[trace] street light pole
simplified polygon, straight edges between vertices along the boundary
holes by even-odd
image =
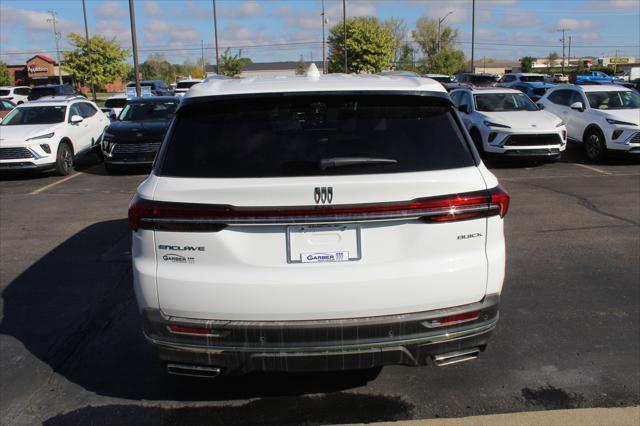
[[[216,74],[220,75],[219,74],[219,53],[218,42],[217,23],[216,2],[216,0],[212,0],[213,6],[214,29],[215,48],[216,58]]]
[[[450,11],[444,17],[440,18],[439,17],[438,23],[437,42],[437,51],[438,55],[440,53],[441,41],[441,25],[447,17],[453,13],[454,12]]]
[[[87,49],[87,53],[89,62],[90,82],[90,85],[94,102],[96,101],[96,94],[94,78],[92,63],[90,42],[87,19],[86,8],[85,0],[82,0],[85,29],[85,33]]]
[[[135,21],[134,0],[129,0],[130,19],[131,25],[132,47],[133,56],[134,62],[134,73],[136,92],[136,96],[139,97],[141,96],[141,91],[139,75],[137,44],[136,34]]]
[[[348,74],[348,69],[347,42],[347,33],[346,12],[346,0],[343,0],[343,28],[344,44],[343,49],[344,47],[344,72]]]
[[[471,52],[471,71],[473,74],[474,70],[474,55],[475,33],[475,0],[473,0],[472,7],[472,31]]]
[[[323,68],[323,74],[327,73],[326,53],[326,48],[325,27],[326,21],[324,4],[324,0],[322,0],[322,15],[321,13],[322,19],[322,46]]]
[[[53,28],[56,47],[56,52],[58,65],[58,69],[59,83],[63,84],[61,72],[60,52],[59,47],[59,41],[62,35],[57,31],[57,27],[56,25],[57,21],[56,16],[56,12],[51,10],[47,13],[51,14],[52,18],[46,20],[48,21],[46,22],[53,23]]]

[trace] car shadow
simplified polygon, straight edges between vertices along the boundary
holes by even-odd
[[[4,311],[0,328],[0,333],[15,338],[14,344],[4,348],[18,355],[14,359],[31,358],[25,351],[32,355],[31,364],[45,363],[57,374],[91,392],[105,396],[137,400],[216,401],[264,397],[292,397],[291,403],[296,403],[295,397],[306,394],[333,393],[362,386],[377,376],[379,369],[328,373],[264,373],[235,377],[221,377],[213,380],[166,375],[153,350],[144,339],[133,292],[130,259],[130,233],[126,218],[93,224],[72,236],[38,260],[10,283],[2,293]],[[4,376],[3,390],[8,394],[24,380],[24,365],[15,365]]]
[[[105,167],[103,159],[95,152],[93,152],[77,160],[75,165],[75,169],[83,173],[101,176],[107,176],[114,175],[118,176],[125,175],[148,175],[151,170],[151,165],[143,166],[129,166],[113,170],[107,171]]]
[[[588,158],[581,143],[572,142],[568,142],[566,150],[562,155],[561,162],[597,166],[598,164],[605,165],[629,165],[640,164],[640,156],[634,155],[630,155],[626,153],[618,154],[611,152],[602,160],[597,163],[595,163]]]

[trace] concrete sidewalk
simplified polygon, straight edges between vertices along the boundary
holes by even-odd
[[[640,426],[640,407],[610,408],[593,408],[522,412],[458,418],[434,419],[380,423],[376,423],[376,426],[396,426],[400,425],[417,426],[534,426],[542,425],[553,426]]]

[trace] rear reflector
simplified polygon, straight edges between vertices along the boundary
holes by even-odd
[[[174,324],[171,324],[166,327],[172,333],[181,334],[204,335],[209,335],[213,334],[213,331],[205,328],[198,328],[182,326]]]
[[[479,319],[479,311],[472,311],[470,312],[462,313],[434,319],[426,321],[422,324],[430,328],[433,328],[458,324],[473,321]]]
[[[129,207],[129,224],[133,230],[144,229],[190,232],[215,232],[232,225],[272,225],[304,223],[328,223],[418,219],[428,222],[447,222],[499,215],[503,218],[507,212],[509,204],[509,195],[500,185],[489,190],[417,199],[411,201],[367,204],[278,207],[238,207],[227,205],[188,204],[146,200],[135,195]]]

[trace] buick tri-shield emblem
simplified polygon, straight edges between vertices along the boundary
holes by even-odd
[[[314,199],[316,204],[331,204],[333,197],[333,187],[316,187],[314,190]]]

